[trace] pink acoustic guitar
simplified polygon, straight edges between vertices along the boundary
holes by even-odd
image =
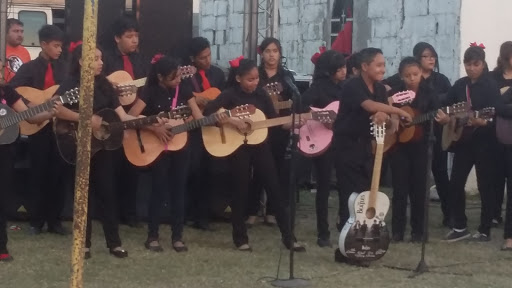
[[[328,122],[322,122],[314,120],[309,120],[300,128],[299,133],[300,139],[298,145],[299,150],[307,157],[314,157],[323,154],[329,147],[332,141],[333,131],[324,125],[326,123],[332,123],[332,121]],[[335,115],[331,119],[335,119],[337,114],[339,110],[340,101],[335,101],[330,104],[326,107],[322,109],[320,108],[311,107],[312,111],[332,111]]]

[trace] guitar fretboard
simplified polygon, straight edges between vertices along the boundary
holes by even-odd
[[[423,123],[427,121],[429,121],[435,118],[437,114],[437,109],[436,111],[432,111],[418,116],[413,118],[413,119],[410,124],[411,125],[415,125]]]
[[[229,116],[230,111],[226,111],[219,114],[213,114],[207,117],[203,117],[203,118],[190,121],[180,125],[175,126],[169,129],[173,135],[174,134],[178,134],[182,133],[205,126],[209,126],[214,124],[218,121],[220,114],[225,113]]]
[[[54,100],[51,100],[44,103],[28,109],[24,111],[17,113],[15,113],[11,115],[4,118],[0,119],[0,125],[2,129],[4,129],[11,126],[19,123],[29,118],[36,116],[36,115],[52,109],[54,104]]]
[[[110,124],[111,126],[115,126],[120,127],[120,128],[125,130],[130,129],[139,129],[146,126],[158,123],[158,121],[157,117],[159,117],[162,115],[152,115],[154,116],[144,117],[140,118],[121,122],[115,122]]]

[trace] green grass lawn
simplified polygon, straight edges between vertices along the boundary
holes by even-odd
[[[231,225],[226,223],[214,223],[215,232],[200,232],[186,227],[185,240],[190,249],[188,253],[177,254],[172,250],[170,242],[170,229],[167,225],[161,232],[164,252],[159,254],[148,252],[143,246],[146,235],[146,228],[137,229],[122,227],[121,234],[124,244],[131,256],[126,259],[116,259],[108,254],[100,224],[94,223],[92,258],[85,263],[84,287],[93,288],[142,288],[192,287],[197,288],[224,287],[271,287],[269,282],[276,274],[281,252],[282,256],[280,278],[288,277],[288,251],[282,249],[278,229],[259,225],[249,230],[250,242],[255,252],[249,254],[235,251],[231,239]],[[441,243],[440,238],[448,231],[440,227],[440,209],[438,204],[431,204],[430,242],[427,249],[427,263],[432,266],[454,265],[431,270],[447,273],[472,274],[468,276],[441,274],[426,274],[414,279],[408,279],[409,272],[387,269],[388,265],[415,267],[419,260],[421,244],[392,244],[386,256],[367,269],[338,264],[333,261],[333,249],[316,247],[316,225],[312,195],[303,191],[297,214],[297,236],[307,247],[307,252],[296,256],[296,276],[311,280],[313,287],[405,287],[409,288],[438,287],[512,287],[512,254],[499,251],[503,234],[502,228],[493,230],[493,240],[489,243],[459,243],[449,244]],[[27,223],[20,223],[23,231],[9,231],[9,248],[15,258],[13,263],[0,263],[0,288],[69,287],[71,237],[62,237],[46,234],[34,237],[27,235]],[[474,231],[478,225],[479,201],[468,200],[468,214],[470,226]],[[334,224],[336,209],[332,208],[330,219]],[[333,244],[337,244],[337,233],[332,229]],[[333,193],[331,207],[336,207],[337,200]],[[65,223],[69,228],[71,223]]]

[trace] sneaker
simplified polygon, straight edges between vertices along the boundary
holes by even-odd
[[[483,233],[478,232],[473,235],[472,236],[470,240],[473,242],[489,242],[491,240],[490,236],[487,235]]]
[[[462,231],[451,230],[443,239],[443,241],[448,242],[455,242],[469,238],[471,236],[470,232],[466,229],[465,229]]]

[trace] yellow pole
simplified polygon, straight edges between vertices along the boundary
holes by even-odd
[[[98,0],[85,0],[84,11],[83,47],[82,58],[83,63],[81,71],[80,106],[79,115],[80,113],[77,146],[77,157],[75,187],[74,210],[72,260],[71,288],[83,288],[83,276],[85,237],[87,220],[90,162],[91,142],[92,128],[91,124],[94,90],[94,72],[93,65],[95,58],[96,45]]]

